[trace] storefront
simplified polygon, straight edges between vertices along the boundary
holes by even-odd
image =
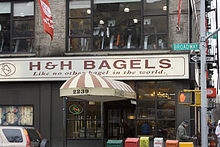
[[[18,106],[27,106],[23,114],[31,117],[28,123],[33,122],[32,124],[24,124],[27,125],[34,126],[40,130],[42,135],[49,139],[52,147],[59,147],[63,145],[63,141],[67,140],[67,146],[77,145],[81,147],[87,146],[102,146],[102,139],[124,139],[128,137],[148,136],[152,138],[155,137],[163,137],[166,139],[174,139],[177,125],[185,118],[193,122],[193,117],[190,108],[178,104],[177,100],[179,91],[183,89],[187,89],[192,87],[190,80],[188,54],[177,54],[175,55],[165,55],[121,56],[106,57],[101,56],[95,57],[69,57],[39,58],[22,58],[1,60],[0,82],[1,99],[0,97],[1,110],[6,110],[5,106],[12,106],[22,111]],[[75,75],[83,72],[97,74],[109,78],[121,81],[128,84],[136,93],[137,97],[137,101],[125,100],[104,102],[103,108],[104,128],[103,136],[100,130],[101,126],[101,119],[100,102],[89,101],[85,101],[78,99],[67,99],[65,109],[63,107],[63,102],[59,92],[61,85],[69,78]],[[7,125],[2,121],[12,123],[9,125],[23,125],[23,124],[13,123],[7,119],[1,111],[1,125]],[[63,136],[63,122],[66,121],[66,137]],[[20,115],[14,113],[14,119],[19,120]],[[67,119],[63,120],[63,109],[67,112],[65,118]],[[192,128],[194,123],[191,123]],[[25,114],[29,113],[33,115]]]

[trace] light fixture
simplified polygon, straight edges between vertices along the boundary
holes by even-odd
[[[91,10],[89,9],[87,9],[87,14],[91,14]]]
[[[133,21],[134,23],[138,23],[138,19],[134,18]]]
[[[167,6],[163,6],[163,10],[166,11],[167,11]]]
[[[95,102],[93,101],[89,101],[89,105],[95,105]]]
[[[127,117],[129,118],[127,119],[135,119],[135,116],[131,115]]]
[[[103,22],[105,21],[101,20],[100,19],[99,24],[103,25],[105,23]]]
[[[124,7],[124,12],[126,13],[130,12],[130,10],[127,6],[125,9]]]

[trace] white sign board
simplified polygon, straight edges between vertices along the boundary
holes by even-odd
[[[0,59],[0,81],[53,81],[66,80],[71,77],[82,72],[86,72],[100,75],[105,77],[122,80],[135,80],[142,79],[146,80],[159,79],[189,79],[189,62],[188,55],[179,55],[157,55],[135,56],[112,56],[84,57],[56,57],[34,58],[26,58]]]

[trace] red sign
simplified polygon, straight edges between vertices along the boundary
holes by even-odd
[[[216,98],[216,88],[207,88],[207,98]]]
[[[42,19],[43,20],[44,30],[47,33],[51,36],[51,40],[53,40],[54,30],[52,16],[51,11],[48,0],[38,0],[40,6]]]

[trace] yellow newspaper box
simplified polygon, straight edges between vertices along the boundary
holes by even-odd
[[[193,142],[179,142],[179,147],[193,147]]]
[[[140,147],[149,147],[149,137],[140,137]]]

